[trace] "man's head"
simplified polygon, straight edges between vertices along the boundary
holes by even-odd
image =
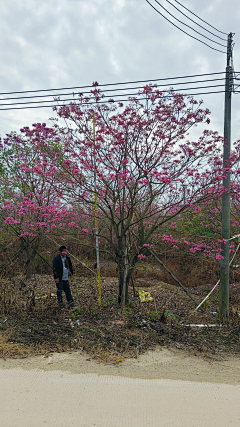
[[[67,246],[61,246],[59,249],[60,254],[63,258],[67,255],[68,251],[66,247]]]

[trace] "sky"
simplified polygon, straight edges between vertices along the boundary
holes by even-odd
[[[215,51],[186,35],[164,19],[144,0],[0,0],[0,27],[1,31],[0,44],[0,93],[10,92],[90,85],[96,80],[101,84],[129,81],[146,80],[224,71],[226,66],[226,54]],[[182,4],[213,26],[226,33],[236,33],[234,37],[234,69],[240,73],[240,34],[238,30],[240,19],[240,10],[237,0],[181,0]],[[49,107],[44,109],[0,111],[0,134],[3,138],[6,133],[40,122],[51,123],[47,120],[55,115]],[[224,94],[201,95],[205,107],[211,110],[211,128],[223,135],[224,111]],[[232,94],[232,141],[240,139],[240,94]],[[161,4],[177,17],[192,26],[198,31],[221,43],[227,44],[203,31],[178,12],[165,0],[158,0]],[[204,40],[204,38],[170,18],[169,19],[191,34]],[[149,0],[157,9],[167,16],[155,0]],[[209,42],[213,46],[225,52],[225,48]],[[211,31],[223,37],[227,37],[207,27]],[[175,0],[170,1],[181,9]],[[200,135],[201,127],[194,132]],[[197,19],[185,11],[191,18]],[[206,27],[201,21],[197,22]]]

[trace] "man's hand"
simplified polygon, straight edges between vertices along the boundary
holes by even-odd
[[[56,284],[59,283],[59,279],[57,279],[55,280]]]

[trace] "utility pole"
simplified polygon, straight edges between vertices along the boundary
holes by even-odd
[[[221,232],[222,238],[224,241],[221,246],[223,259],[221,260],[220,269],[220,281],[219,304],[219,319],[226,319],[229,314],[229,249],[230,227],[230,170],[226,170],[225,177],[223,180],[223,185],[226,190],[222,196]],[[229,160],[231,149],[231,96],[233,89],[233,68],[232,57],[233,35],[231,32],[228,36],[227,57],[227,61],[225,85],[225,102],[224,125],[224,138],[223,161],[223,168],[229,168]]]

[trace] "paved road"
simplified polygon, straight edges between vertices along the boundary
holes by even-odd
[[[51,371],[50,370],[13,368],[14,369],[0,369],[0,427],[133,427],[240,427],[240,385],[223,384],[161,379],[144,379],[105,375],[99,375],[92,373],[77,374],[59,370]]]

